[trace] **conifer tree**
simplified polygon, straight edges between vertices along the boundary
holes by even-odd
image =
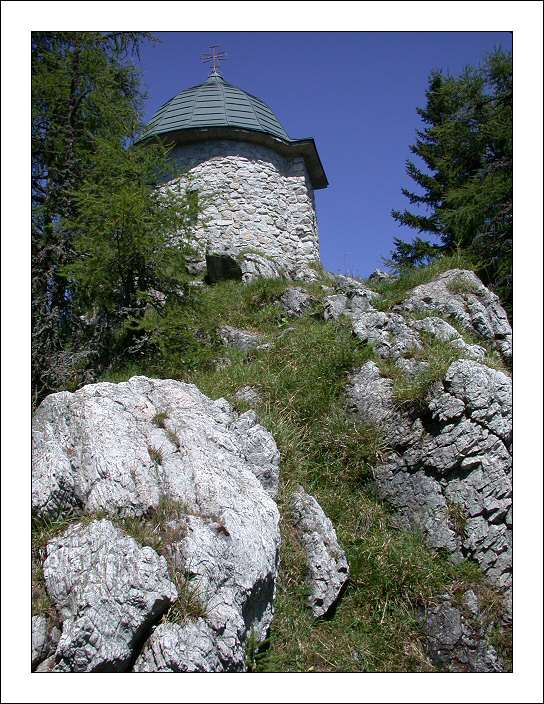
[[[412,191],[406,188],[401,190],[416,210],[393,210],[392,215],[397,222],[433,237],[435,242],[418,237],[411,243],[396,239],[391,261],[397,266],[425,264],[434,257],[460,248],[472,256],[482,278],[498,291],[508,306],[511,300],[512,204],[512,70],[511,55],[499,50],[487,57],[481,68],[468,67],[458,78],[433,71],[426,94],[427,105],[417,110],[425,126],[417,132],[417,141],[409,148],[420,161],[407,160],[406,172],[420,189]]]
[[[152,38],[146,33],[122,32],[33,32],[32,37],[32,369],[34,402],[50,391],[74,387],[93,378],[90,367],[98,368],[107,361],[113,326],[121,324],[122,311],[134,306],[134,298],[145,284],[166,283],[148,272],[157,271],[160,256],[164,272],[173,270],[171,262],[181,256],[168,239],[164,230],[179,224],[172,210],[179,209],[184,226],[188,210],[182,199],[163,198],[160,208],[152,195],[167,165],[167,150],[155,144],[131,148],[141,126],[142,95],[138,73],[132,62],[143,42]],[[135,218],[126,221],[128,207],[143,216],[140,232],[135,230]],[[119,257],[113,262],[109,248],[118,233]],[[120,264],[124,277],[132,266],[132,278],[119,287]],[[154,228],[153,246],[144,246],[143,241]]]

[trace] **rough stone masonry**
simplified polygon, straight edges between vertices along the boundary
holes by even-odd
[[[294,278],[307,278],[309,273],[308,265],[319,260],[319,246],[313,189],[303,157],[286,158],[265,146],[237,140],[207,140],[201,142],[177,145],[171,156],[182,175],[169,183],[170,187],[196,190],[203,207],[203,213],[194,235],[194,244],[204,260],[204,254],[231,253],[242,257],[246,254],[259,254],[269,259],[285,275]]]

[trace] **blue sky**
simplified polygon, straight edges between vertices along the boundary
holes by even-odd
[[[407,204],[400,187],[413,185],[403,171],[419,122],[415,107],[423,106],[428,74],[436,67],[456,74],[469,64],[476,65],[495,47],[511,49],[510,32],[158,32],[159,43],[146,45],[141,52],[140,63],[146,92],[145,118],[149,119],[157,107],[183,89],[207,79],[208,67],[200,62],[200,56],[213,44],[219,44],[229,56],[221,68],[225,80],[259,97],[270,105],[292,138],[314,137],[330,184],[328,188],[315,192],[323,264],[327,270],[365,276],[381,264],[381,257],[389,255],[395,235],[410,240],[415,233],[396,224],[390,214],[392,208],[402,208]]]

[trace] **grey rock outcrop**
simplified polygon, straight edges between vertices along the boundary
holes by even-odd
[[[135,672],[217,672],[223,669],[217,654],[216,637],[209,625],[202,618],[196,621],[181,625],[173,623],[163,623],[158,626],[147,641],[136,661],[133,670]]]
[[[511,527],[509,517],[511,502],[511,380],[506,374],[471,360],[458,360],[450,366],[443,381],[435,386],[427,400],[427,412],[411,413],[395,409],[392,384],[380,377],[378,368],[370,362],[354,375],[347,391],[353,407],[363,421],[380,425],[391,451],[375,469],[375,481],[381,496],[396,509],[400,527],[421,530],[431,548],[444,548],[456,560],[466,557],[476,559],[491,582],[507,593],[511,585]]]
[[[262,349],[265,345],[262,335],[245,330],[240,329],[229,326],[224,326],[219,329],[218,333],[221,340],[225,346],[237,349],[243,352],[249,351],[253,349]]]
[[[47,557],[44,564],[44,576],[48,591],[62,619],[63,631],[55,653],[56,671],[74,672],[121,671],[128,669],[133,654],[160,616],[177,599],[177,592],[168,575],[166,561],[150,547],[142,547],[107,520],[99,520],[87,525],[73,525],[61,536],[50,541],[47,547]]]
[[[182,538],[170,546],[172,562],[181,576],[190,575],[206,611],[206,622],[210,628],[221,669],[244,669],[244,641],[252,630],[263,637],[271,622],[280,537],[278,508],[268,494],[277,491],[280,456],[272,436],[257,423],[253,411],[238,416],[224,399],[213,401],[201,394],[195,386],[174,381],[135,377],[121,384],[102,383],[85,387],[74,393],[64,392],[47,397],[36,411],[34,422],[33,501],[37,514],[56,514],[74,511],[84,513],[105,512],[113,516],[142,516],[157,508],[162,496],[183,505]],[[81,547],[63,543],[65,550],[58,574],[68,569]],[[61,589],[54,578],[51,587]],[[62,547],[54,543],[54,553]]]
[[[349,568],[345,554],[338,542],[335,530],[330,520],[314,497],[307,494],[302,487],[298,487],[292,498],[292,506],[295,529],[305,549],[308,562],[308,584],[310,588],[308,603],[315,617],[321,617],[327,614],[336,603],[343,588],[348,580]]]
[[[258,405],[261,401],[261,397],[258,391],[252,386],[246,385],[237,390],[234,394],[234,398],[239,401],[242,401],[251,405],[254,406]]]
[[[324,302],[324,318],[337,320],[342,314],[352,317],[356,317],[361,313],[368,311],[373,311],[372,301],[378,297],[378,294],[365,286],[362,282],[347,276],[337,275],[333,280],[335,292],[325,297]]]
[[[389,281],[394,279],[398,277],[397,276],[379,269],[375,269],[368,277],[368,281],[376,282]]]
[[[364,312],[354,318],[352,327],[355,335],[364,342],[370,344],[381,358],[391,358],[395,359],[422,349],[420,337],[405,320],[402,315],[394,313],[387,313],[373,310],[373,311]]]
[[[242,414],[234,420],[230,427],[237,440],[244,457],[253,473],[270,496],[275,497],[279,486],[280,464],[280,455],[274,439],[270,433],[257,423],[257,417],[254,411],[250,410]]]
[[[463,603],[458,606],[453,606],[451,595],[443,595],[438,604],[426,610],[422,615],[423,628],[427,641],[427,650],[434,663],[450,672],[503,672],[503,666],[494,648],[489,643],[486,637],[486,629],[483,623],[477,596],[469,589],[463,596]]]
[[[295,317],[299,317],[303,315],[312,304],[314,301],[313,297],[304,289],[300,287],[288,287],[282,295],[279,300],[288,315]]]
[[[53,654],[47,658],[43,661],[36,667],[35,672],[39,673],[43,673],[54,672],[55,664],[55,658]]]
[[[478,360],[482,360],[486,354],[485,348],[479,345],[466,343],[458,331],[446,321],[438,317],[430,316],[420,320],[416,320],[411,323],[411,327],[418,332],[422,331],[442,341],[449,342],[461,350],[466,358]]]
[[[415,287],[399,308],[405,311],[421,310],[434,311],[446,317],[450,316],[459,322],[463,327],[495,345],[506,360],[512,357],[512,331],[506,313],[501,305],[498,297],[483,285],[479,279],[472,271],[453,269],[440,274],[432,282]]]
[[[55,651],[60,635],[59,631],[56,627],[50,628],[48,617],[36,615],[32,617],[31,626],[32,654],[31,667],[33,671]]]

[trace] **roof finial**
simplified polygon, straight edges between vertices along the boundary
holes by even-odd
[[[220,50],[219,45],[210,45],[210,53],[201,55],[201,61],[205,63],[210,63],[211,67],[210,76],[221,75],[219,71],[220,63],[221,60],[226,60],[226,55],[224,51]]]

